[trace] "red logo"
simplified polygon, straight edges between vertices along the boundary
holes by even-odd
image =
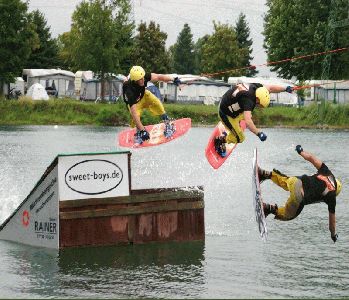
[[[324,176],[319,174],[318,176],[317,174],[317,178],[325,182],[326,185],[329,191],[334,191],[335,189],[335,184],[327,177],[329,176]]]
[[[29,212],[26,210],[23,211],[22,219],[22,223],[24,227],[27,227],[29,225],[30,215],[29,217]]]

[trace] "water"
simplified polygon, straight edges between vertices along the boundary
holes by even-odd
[[[212,34],[214,30],[213,25],[213,21],[229,24],[235,26],[238,17],[241,12],[245,14],[248,25],[250,29],[250,37],[253,42],[252,63],[257,65],[266,63],[267,57],[263,45],[263,32],[264,15],[267,11],[266,0],[236,0],[232,1],[214,0],[169,0],[165,1],[159,0],[133,0],[133,17],[137,26],[141,21],[146,22],[154,21],[160,25],[160,29],[168,35],[167,42],[167,48],[176,42],[177,38],[185,23],[189,24],[193,37],[194,43],[199,38],[207,34]],[[48,24],[51,28],[52,37],[56,37],[66,31],[70,31],[71,21],[71,17],[76,7],[82,0],[30,0],[29,5],[30,10],[38,9],[44,14]],[[265,66],[258,67],[259,75],[264,76],[274,74]]]
[[[180,298],[318,298],[335,298],[348,297],[349,276],[348,235],[349,196],[348,179],[349,158],[346,153],[349,142],[349,131],[332,131],[265,128],[269,140],[262,144],[252,133],[247,133],[246,142],[238,146],[222,167],[215,171],[207,163],[204,156],[204,148],[213,128],[192,128],[189,133],[180,139],[160,146],[132,151],[132,189],[202,185],[205,189],[205,242],[170,243],[81,249],[49,250],[4,241],[0,241],[0,298],[7,298]],[[70,126],[1,126],[0,131],[0,156],[1,160],[0,187],[0,221],[3,222],[29,193],[46,168],[58,153],[99,152],[121,150],[116,147],[116,133],[123,128]],[[289,222],[282,222],[267,218],[269,233],[268,241],[264,243],[259,236],[252,205],[251,180],[253,149],[258,146],[260,166],[267,169],[276,168],[290,175],[299,175],[313,172],[314,168],[294,152],[294,146],[298,143],[324,160],[337,176],[342,178],[343,190],[338,200],[336,212],[339,240],[335,245],[330,238],[327,207],[324,203],[307,206],[298,218]],[[268,181],[262,184],[262,192],[265,200],[282,204],[289,195]]]

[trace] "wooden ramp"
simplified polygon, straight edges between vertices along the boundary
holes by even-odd
[[[204,240],[204,194],[202,188],[193,187],[182,189],[162,189],[132,190],[130,196],[105,199],[88,199],[76,201],[60,201],[60,243],[61,247],[93,245],[107,245],[121,243],[141,243],[163,241],[177,241]]]
[[[154,189],[132,190],[131,185],[131,154],[128,150],[124,152],[69,154],[58,155],[44,173],[29,195],[0,227],[0,239],[8,240],[31,245],[58,249],[69,247],[92,246],[170,241],[204,240],[205,236],[204,227],[204,194],[203,187],[162,188]]]

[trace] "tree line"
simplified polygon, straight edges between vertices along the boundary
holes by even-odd
[[[110,73],[128,74],[131,65],[141,65],[148,71],[160,73],[199,74],[203,72],[210,72],[250,64],[252,49],[252,42],[245,14],[240,14],[236,25],[213,23],[214,31],[211,35],[207,35],[194,42],[189,24],[185,24],[178,36],[176,43],[167,49],[166,47],[167,33],[161,30],[160,25],[153,21],[148,24],[142,22],[136,27],[131,17],[131,5],[129,0],[101,0],[83,1],[78,5],[73,13],[70,31],[63,33],[55,39],[51,37],[50,29],[44,15],[38,10],[28,13],[28,4],[21,0],[0,0],[0,58],[3,63],[0,67],[0,79],[4,82],[13,82],[15,76],[20,76],[23,68],[58,68],[70,70],[74,72],[78,70],[91,70],[104,81]],[[254,75],[256,71],[244,71],[244,75]],[[240,74],[228,73],[226,77]]]
[[[235,24],[213,22],[213,32],[194,41],[189,24],[185,24],[179,33],[175,44],[166,49],[167,33],[162,31],[159,24],[152,20],[149,24],[142,22],[136,26],[131,17],[131,0],[96,0],[82,1],[73,12],[71,30],[53,38],[44,15],[38,10],[29,13],[27,1],[21,0],[0,0],[0,84],[14,82],[14,78],[21,75],[23,68],[59,68],[73,71],[82,70],[91,70],[104,81],[111,73],[127,74],[132,65],[142,65],[148,72],[188,74],[212,73],[250,66],[252,59],[252,41],[249,27],[244,14],[240,14]],[[345,18],[349,11],[348,0],[296,0],[292,1],[282,0],[267,0],[268,11],[264,18],[264,45],[269,61],[277,61],[285,58],[309,54],[326,50],[326,36],[329,31],[331,11],[339,7],[336,17],[340,20]],[[317,56],[310,59],[290,61],[272,66],[272,70],[277,72],[281,77],[288,78],[295,76],[299,79],[319,79],[322,71],[323,56]],[[349,76],[349,52],[344,52],[332,57],[329,79],[344,78]],[[349,26],[336,27],[333,43],[335,48],[349,46]],[[230,76],[254,76],[259,72],[252,67],[218,74],[213,77],[226,79]]]

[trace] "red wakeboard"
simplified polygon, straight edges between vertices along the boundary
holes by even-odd
[[[218,169],[230,155],[235,148],[237,144],[226,144],[226,156],[222,157],[216,152],[214,144],[214,140],[216,136],[221,136],[225,130],[225,133],[227,130],[223,124],[222,122],[219,122],[214,129],[210,137],[207,145],[205,151],[205,155],[209,163],[214,169]],[[240,121],[240,126],[242,130],[245,130],[246,126],[245,120],[241,120],[243,121]]]
[[[131,129],[127,129],[122,131],[118,134],[118,142],[121,147],[134,148],[140,148],[154,146],[165,143],[169,142],[185,134],[191,127],[191,118],[183,118],[176,120],[170,122],[175,126],[175,131],[171,137],[167,138],[164,135],[165,124],[163,123],[145,126],[146,130],[149,132],[150,138],[149,140],[145,141],[141,144],[135,143],[134,136],[136,132],[135,128]]]

